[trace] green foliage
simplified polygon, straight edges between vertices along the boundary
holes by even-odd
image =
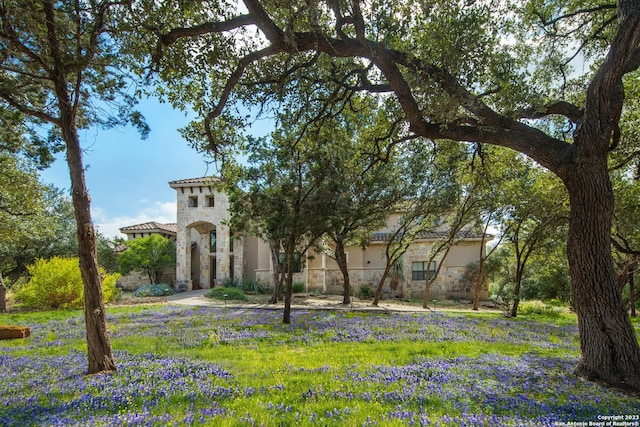
[[[229,288],[241,288],[241,284],[239,280],[235,278],[226,277],[220,281],[219,286]]]
[[[247,301],[247,297],[242,290],[235,287],[230,287],[218,286],[213,288],[205,294],[206,297],[214,299],[224,300]]]
[[[141,287],[134,291],[134,296],[139,297],[158,297],[172,295],[175,293],[174,289],[171,285],[167,284],[150,284]]]
[[[40,259],[28,268],[31,280],[19,287],[15,293],[16,300],[28,308],[44,310],[49,309],[60,309],[79,308],[83,307],[84,290],[78,258],[66,258],[54,257],[49,260]],[[114,299],[117,294],[116,281],[120,274],[107,274],[103,269],[102,274],[102,289],[104,301],[108,302]]]
[[[257,281],[252,279],[247,279],[243,281],[241,285],[241,289],[246,293],[264,294],[266,291],[266,289],[264,285]]]
[[[305,290],[305,283],[303,282],[295,282],[293,283],[292,284],[292,293],[303,293]],[[286,283],[281,284],[281,290],[283,294],[286,292]]]
[[[550,317],[555,317],[559,316],[564,313],[568,312],[567,308],[561,306],[548,304],[542,301],[538,300],[529,300],[523,301],[519,304],[519,314],[524,315],[542,315]]]
[[[22,220],[33,223],[28,227],[28,232],[22,238],[8,241],[0,241],[0,267],[4,275],[11,281],[16,281],[27,274],[27,266],[34,263],[38,258],[48,259],[56,256],[64,258],[78,256],[78,245],[76,223],[72,201],[63,191],[53,186],[40,186],[41,195],[34,196],[34,200],[40,198],[43,207],[42,214],[25,216]],[[98,234],[97,241],[99,252],[104,238]],[[18,237],[20,228],[15,228],[14,237]],[[109,272],[115,271],[107,268]]]
[[[109,272],[115,272],[118,268],[117,261],[118,257],[115,248],[121,244],[125,244],[125,239],[117,237],[113,239],[110,239],[106,237],[99,232],[96,232],[96,240],[97,254],[99,265]]]
[[[358,294],[358,298],[363,299],[371,299],[373,296],[373,292],[371,284],[367,283],[360,286],[359,289]]]
[[[53,241],[57,238],[58,224],[55,217],[50,211],[47,198],[47,192],[48,188],[39,181],[36,169],[32,163],[17,156],[0,150],[0,202],[0,274],[6,279],[8,284],[14,282],[26,273],[26,266],[32,263],[38,258],[48,258],[48,245],[41,243]],[[73,255],[64,253],[59,255]]]
[[[137,270],[146,273],[152,283],[160,283],[164,269],[175,264],[176,260],[176,248],[174,242],[157,234],[153,234],[149,236],[137,239],[130,240],[125,243],[129,248],[120,254],[117,261],[120,274],[127,274],[133,270]]]
[[[44,191],[44,185],[39,182],[36,170],[31,164],[14,156],[0,152],[0,169],[2,173],[0,177],[0,241],[6,243],[28,239],[29,234],[40,226],[46,226]]]

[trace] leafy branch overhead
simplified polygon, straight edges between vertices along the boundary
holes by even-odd
[[[553,171],[559,172],[572,149],[570,144],[546,134],[520,120],[561,116],[573,123],[582,123],[591,113],[582,105],[574,104],[557,87],[550,94],[526,68],[538,60],[531,43],[523,40],[532,33],[504,33],[523,20],[530,20],[542,13],[535,9],[524,15],[505,14],[493,5],[478,3],[461,6],[454,2],[437,2],[407,17],[405,22],[396,22],[383,5],[371,5],[371,10],[363,12],[357,1],[347,6],[339,2],[328,2],[325,7],[314,1],[307,7],[292,7],[272,12],[258,0],[247,0],[248,14],[171,29],[160,37],[154,59],[161,65],[166,48],[178,44],[206,49],[197,57],[212,57],[214,61],[201,60],[223,72],[209,95],[211,100],[203,122],[208,142],[213,147],[219,141],[211,124],[236,98],[250,103],[253,91],[245,88],[259,86],[275,98],[284,96],[278,86],[295,85],[302,72],[312,69],[327,82],[331,80],[325,73],[345,73],[350,80],[342,83],[355,91],[377,92],[380,88],[393,93],[410,127],[401,131],[429,138],[484,142],[506,146],[525,153]],[[618,71],[611,70],[611,79],[619,81],[624,71],[637,68],[640,54],[637,48],[614,60],[624,63]],[[540,19],[534,41],[540,40],[550,23]],[[612,112],[620,108],[617,99],[608,99],[602,107]],[[202,47],[197,36],[216,34],[211,45]],[[611,6],[574,13],[582,15],[611,12]],[[407,12],[408,5],[398,2],[392,6],[401,14]],[[576,15],[568,14],[553,22],[558,25],[572,19]],[[568,71],[559,69],[545,71],[548,78]],[[255,37],[254,27],[259,29],[262,37]],[[427,40],[425,33],[431,33],[434,40]],[[633,14],[621,18],[633,20]],[[235,54],[239,59],[234,61],[230,54]]]
[[[220,154],[247,141],[242,129],[254,118],[272,117],[280,128],[293,120],[305,132],[336,117],[351,122],[344,113],[356,94],[370,106],[360,113],[377,119],[365,137],[378,159],[384,159],[400,141],[412,141],[419,137],[435,140],[435,151],[445,139],[501,146],[523,153],[561,178],[570,199],[567,255],[581,334],[582,355],[575,372],[582,377],[640,391],[640,349],[618,292],[610,244],[614,205],[610,168],[625,168],[637,159],[629,111],[638,99],[635,82],[640,60],[640,0],[624,0],[595,4],[589,0],[547,1],[460,2],[451,0],[419,2],[397,0],[365,1],[316,0],[283,4],[266,0],[244,0],[239,8],[187,2],[174,11],[161,4],[144,1],[133,3],[142,25],[155,31],[138,43],[138,51],[151,51],[161,82],[158,91],[177,106],[194,108],[201,118],[188,134],[192,145]]]

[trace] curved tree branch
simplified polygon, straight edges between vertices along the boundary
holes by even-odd
[[[566,101],[558,101],[544,107],[543,109],[530,108],[516,111],[513,113],[513,117],[527,119],[537,119],[546,117],[550,115],[560,115],[565,117],[574,123],[578,123],[581,119],[584,113],[582,109],[573,104]]]
[[[238,83],[248,65],[261,59],[275,54],[282,51],[280,49],[273,46],[251,53],[240,60],[236,68],[227,81],[224,88],[217,105],[212,111],[207,114],[204,121],[205,131],[210,147],[214,153],[218,152],[211,128],[211,122],[221,114],[233,90]]]
[[[212,120],[220,114],[231,92],[249,63],[277,53],[297,54],[308,51],[323,53],[333,57],[357,57],[369,60],[384,74],[390,88],[394,91],[409,123],[411,131],[422,137],[437,139],[441,138],[494,144],[509,147],[525,153],[551,170],[557,170],[563,159],[569,155],[570,145],[549,136],[540,131],[498,113],[482,102],[480,98],[461,85],[454,76],[438,66],[414,59],[407,54],[386,48],[382,43],[348,38],[332,39],[318,32],[295,32],[288,35],[276,25],[262,6],[259,0],[243,0],[250,14],[235,21],[232,27],[250,24],[256,25],[272,45],[268,48],[254,52],[244,57],[228,80],[219,103],[205,119],[205,127],[209,140],[213,143],[209,125]],[[412,91],[403,74],[404,70],[430,80],[435,81],[468,112],[470,117],[465,127],[451,123],[431,123],[424,115]],[[193,29],[177,29],[164,36],[160,44],[167,44],[178,38],[221,30],[220,24],[204,24]],[[479,126],[468,126],[476,120]]]
[[[549,26],[554,24],[562,20],[575,17],[581,15],[588,14],[600,11],[609,10],[616,10],[616,6],[615,2],[610,4],[603,4],[590,8],[579,9],[573,12],[561,15],[549,20],[545,20],[540,13],[537,14],[541,21],[544,26]]]
[[[205,34],[225,32],[248,25],[255,24],[252,15],[241,15],[225,21],[215,22],[208,22],[192,27],[177,28],[173,29],[168,33],[161,36],[159,43],[165,46],[169,46],[176,42],[178,39],[188,37],[193,37]]]
[[[591,156],[594,152],[605,153],[617,145],[619,138],[619,130],[618,126],[624,100],[624,91],[622,78],[628,71],[630,64],[637,63],[638,47],[640,40],[640,13],[637,2],[619,2],[619,24],[617,32],[613,39],[609,50],[602,64],[593,78],[587,90],[584,118],[576,132],[576,147],[578,155]],[[596,137],[585,138],[584,135],[591,135]]]
[[[46,122],[59,126],[60,122],[59,118],[49,115],[41,111],[37,110],[31,109],[19,102],[14,99],[8,94],[0,93],[0,98],[17,110],[26,115],[37,118]]]

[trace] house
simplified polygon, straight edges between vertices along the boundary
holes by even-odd
[[[145,223],[120,228],[119,231],[127,236],[127,240],[131,240],[150,236],[152,234],[158,234],[173,241],[176,240],[176,223],[164,224],[153,221]],[[121,289],[131,291],[150,283],[149,277],[145,274],[134,271],[120,277],[117,282],[117,286]],[[171,283],[175,283],[175,267],[165,269],[163,273],[163,282]],[[126,244],[121,244],[113,250],[117,253],[127,249]]]
[[[153,221],[141,224],[120,228],[119,231],[127,236],[127,240],[150,236],[152,234],[158,234],[173,241],[176,241],[176,223],[164,224]]]
[[[225,280],[254,280],[267,284],[272,284],[272,261],[268,243],[254,236],[234,236],[229,226],[230,217],[228,196],[215,187],[216,177],[201,177],[168,182],[176,192],[177,206],[177,224],[147,223],[120,229],[130,238],[139,238],[156,232],[175,240],[177,254],[174,285],[178,291],[213,287]],[[471,265],[484,254],[487,237],[466,231],[458,237],[458,242],[443,260],[441,256],[427,266],[432,245],[444,236],[445,229],[421,233],[403,256],[403,279],[392,293],[402,298],[422,298],[426,277],[434,272],[437,266],[442,263],[439,273],[431,288],[431,296],[471,298],[473,292],[470,281],[465,279]],[[376,287],[384,271],[386,263],[384,252],[389,235],[395,230],[402,213],[396,212],[390,214],[385,228],[372,233],[368,247],[352,246],[346,248],[351,286],[357,291],[359,287],[368,285]],[[328,254],[312,251],[302,261],[293,281],[304,283],[307,292],[338,294],[342,292],[343,278],[336,263]],[[486,300],[489,293],[485,284],[481,297]],[[386,286],[387,293],[392,291]]]

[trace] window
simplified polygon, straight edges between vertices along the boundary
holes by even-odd
[[[232,255],[230,258],[230,278],[233,282],[234,278],[234,258]]]
[[[422,261],[418,262],[412,262],[412,280],[416,281],[419,280],[426,280],[427,274],[427,261]],[[432,261],[428,268],[429,279],[432,279],[435,275],[436,265],[435,261]]]
[[[302,270],[302,256],[300,252],[295,252],[294,255],[294,259],[293,272],[296,273],[300,273]],[[279,253],[279,261],[282,266],[285,273],[288,269],[288,267],[285,262],[285,253]]]
[[[229,234],[229,250],[232,254],[233,251],[234,243],[234,238],[233,231],[230,231]]]
[[[216,230],[214,230],[210,232],[210,248],[209,252],[213,253],[217,251],[217,237]]]
[[[189,196],[188,201],[188,206],[191,207],[197,207],[198,205],[198,200],[197,196]]]
[[[213,195],[206,197],[206,206],[209,207],[214,207],[215,205],[215,200]]]

